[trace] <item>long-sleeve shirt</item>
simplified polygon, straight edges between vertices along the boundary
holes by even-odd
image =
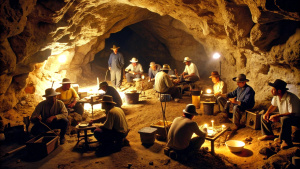
[[[68,114],[68,112],[63,102],[59,100],[55,100],[57,101],[52,105],[50,104],[45,100],[41,102],[40,102],[36,107],[34,111],[31,116],[31,121],[39,116],[41,116],[43,122],[45,122],[47,119],[48,118],[55,115],[58,120],[63,118],[67,118]]]
[[[134,66],[131,64],[125,68],[128,69],[130,71],[132,71],[136,73],[143,73],[143,70],[141,64],[137,63],[136,66]]]
[[[176,150],[182,150],[188,147],[193,133],[197,134],[200,137],[205,137],[206,135],[206,133],[202,132],[199,128],[196,122],[190,119],[182,116],[180,117],[175,118],[168,133],[168,141],[167,146],[172,148]]]
[[[112,70],[119,70],[123,68],[124,64],[124,59],[122,54],[118,52],[116,55],[113,51],[110,55],[108,62],[108,66],[111,67]]]
[[[109,95],[113,97],[113,101],[117,103],[116,106],[117,107],[121,107],[122,105],[122,100],[119,94],[114,87],[110,86],[107,86],[107,90],[105,94],[105,95]]]
[[[170,81],[169,75],[162,71],[160,71],[160,72],[156,74],[155,78],[154,89],[158,92],[159,92],[163,93],[168,91],[169,89],[170,88],[174,86],[174,85],[171,80]]]
[[[236,97],[236,100],[242,102],[240,103],[242,104],[237,107],[242,111],[244,111],[253,108],[255,104],[255,91],[249,85],[245,84],[246,85],[242,88],[239,87],[237,88],[233,91],[227,94],[228,99],[229,98],[233,98]]]
[[[193,73],[200,78],[200,76],[197,68],[195,64],[193,63],[189,64],[191,65],[186,65],[184,71],[184,73],[187,73],[189,75]]]
[[[148,75],[151,79],[154,78],[155,78],[156,74],[160,71],[161,67],[159,64],[156,64],[156,70],[155,71],[150,67],[148,71]]]

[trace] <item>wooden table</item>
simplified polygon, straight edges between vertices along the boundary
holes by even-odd
[[[215,154],[214,149],[214,141],[218,138],[228,130],[228,127],[225,128],[225,129],[218,133],[213,136],[208,136],[204,139],[211,141],[211,154]]]
[[[78,140],[76,144],[76,147],[82,139],[83,141],[84,139],[84,147],[86,150],[89,149],[89,144],[97,142],[97,141],[90,142],[88,141],[88,137],[90,137],[94,135],[93,133],[89,134],[87,132],[88,130],[92,130],[91,131],[97,128],[96,127],[95,125],[84,127],[79,127],[79,125],[77,125],[76,128],[77,132],[77,136]],[[81,135],[81,131],[84,131],[84,135]]]
[[[101,104],[100,100],[92,101],[94,99],[89,99],[91,100],[79,100],[78,103],[82,103],[84,107],[85,102],[86,103],[87,103],[91,105],[92,109],[92,119],[93,117],[93,105],[97,104]]]

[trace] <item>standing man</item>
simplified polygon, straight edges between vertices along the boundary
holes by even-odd
[[[79,103],[77,102],[79,99],[79,97],[77,93],[74,88],[71,87],[71,83],[72,83],[68,78],[64,78],[62,81],[62,86],[56,89],[56,92],[60,92],[60,94],[57,98],[63,102],[67,108],[73,108],[75,112],[76,112],[81,115],[83,114],[84,110],[83,106]]]
[[[263,136],[258,139],[261,140],[273,140],[275,137],[272,130],[271,126],[272,122],[278,122],[280,119],[281,123],[280,140],[282,141],[281,146],[281,150],[286,148],[294,146],[293,145],[291,137],[292,132],[291,131],[291,126],[299,126],[300,122],[300,101],[298,97],[294,94],[290,92],[288,92],[286,86],[287,84],[284,80],[276,79],[274,83],[269,83],[270,86],[272,86],[271,92],[273,96],[271,103],[271,105],[261,119],[261,129]],[[273,113],[278,107],[279,113]]]
[[[45,90],[45,95],[42,96],[47,98],[43,101],[38,104],[35,109],[30,118],[34,125],[31,130],[32,134],[37,135],[44,132],[48,131],[49,130],[45,125],[41,124],[44,123],[52,129],[61,129],[60,136],[60,144],[64,144],[65,142],[65,134],[68,126],[68,122],[67,115],[68,117],[68,112],[63,102],[59,100],[56,99],[56,96],[60,94],[60,93],[55,92],[53,88],[49,88]]]
[[[169,155],[172,159],[178,159],[177,155],[179,154],[183,156],[183,157],[187,156],[196,151],[200,149],[200,148],[204,142],[207,135],[207,129],[205,128],[203,133],[199,128],[198,125],[195,121],[192,120],[194,116],[197,116],[198,114],[196,111],[196,107],[192,104],[188,104],[184,110],[183,111],[183,116],[175,118],[168,133],[168,138],[167,147],[165,150],[165,154]],[[198,136],[192,138],[193,132],[194,133]]]
[[[225,108],[228,114],[230,105],[228,104],[233,104],[233,124],[234,122],[235,126],[233,129],[234,131],[239,129],[245,127],[246,119],[246,114],[245,110],[247,110],[253,108],[255,104],[255,92],[252,87],[245,83],[249,81],[244,74],[239,74],[238,77],[234,77],[233,80],[237,82],[237,86],[238,86],[235,90],[227,94],[219,94],[219,96],[230,98],[226,105]]]
[[[184,71],[181,75],[183,78],[193,82],[200,80],[200,76],[199,75],[198,70],[195,64],[190,61],[192,60],[188,57],[185,57],[183,62],[184,62],[186,66],[185,67]]]
[[[155,63],[156,62],[150,62],[150,67],[148,71],[148,74],[149,80],[147,81],[151,82],[149,81],[154,81],[155,79],[155,75],[160,71],[161,67],[160,65]]]
[[[133,79],[136,78],[141,78],[141,73],[142,75],[143,71],[141,64],[137,63],[139,61],[134,57],[130,60],[131,64],[127,67],[125,69],[126,73],[127,71],[126,76],[127,82],[133,82]]]
[[[168,74],[168,72],[170,69],[169,65],[165,64],[164,63],[163,68],[159,69],[162,70],[156,74],[155,78],[154,89],[158,92],[165,94],[171,94],[171,95],[173,99],[178,98],[182,98],[182,96],[178,87],[174,86],[174,85]]]
[[[122,54],[118,52],[119,47],[116,47],[114,44],[112,49],[113,51],[110,55],[108,62],[108,68],[110,71],[111,77],[111,81],[114,87],[119,88],[120,88],[122,81],[122,69],[124,65],[124,59]]]
[[[99,90],[103,90],[105,92],[105,96],[106,95],[112,96],[113,100],[116,104],[115,106],[121,108],[122,104],[122,100],[119,94],[115,88],[111,86],[109,86],[107,82],[101,82],[99,85]]]
[[[220,95],[228,93],[227,92],[227,86],[225,82],[220,79],[220,74],[219,76],[218,71],[213,71],[212,73],[211,71],[211,76],[208,78],[211,78],[213,83],[214,83],[213,89],[215,97],[216,97],[218,105],[219,105],[219,109],[220,108],[222,107],[223,111],[227,101],[226,98],[225,98]]]
[[[110,150],[113,148],[121,148],[122,144],[128,133],[128,126],[127,121],[125,117],[125,114],[121,108],[115,106],[116,103],[114,102],[112,97],[107,95],[104,95],[102,101],[102,106],[105,110],[105,112],[106,116],[100,118],[95,120],[91,120],[89,124],[100,122],[104,122],[103,125],[98,128],[97,127],[94,131],[94,135],[97,140],[102,144],[101,147],[106,150]]]

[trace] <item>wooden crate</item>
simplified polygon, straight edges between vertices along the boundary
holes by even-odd
[[[29,154],[33,156],[39,157],[39,156],[43,157],[48,155],[49,154],[58,147],[58,139],[59,137],[51,133],[46,133],[35,137],[30,140],[26,142],[26,147],[28,151]]]
[[[261,127],[261,114],[256,113],[249,111],[246,110],[247,115],[246,126],[247,126],[256,130],[260,129]]]
[[[158,122],[154,123],[151,124],[150,127],[157,128],[156,137],[157,140],[163,141],[167,139],[167,135],[166,131],[167,129],[167,133],[168,132],[172,124],[172,122],[170,121],[166,121],[165,124],[166,122],[165,126],[166,124],[166,130],[164,126],[163,120],[159,120]]]

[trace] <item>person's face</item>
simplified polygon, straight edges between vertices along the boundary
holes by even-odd
[[[71,85],[70,83],[66,83],[68,84],[63,84],[62,89],[65,90],[69,90],[69,89]]]
[[[190,65],[191,62],[190,61],[186,61],[185,64],[186,65]]]
[[[218,82],[219,82],[219,77],[212,77],[212,81],[214,84]]]
[[[53,104],[56,100],[56,96],[49,96],[51,97],[46,97],[46,101],[51,104]]]
[[[107,88],[107,86],[102,86],[101,89],[102,90],[106,92]]]
[[[245,86],[246,82],[237,82],[238,87],[243,88]]]
[[[273,87],[271,88],[271,92],[273,96],[277,96],[278,94],[278,90]]]
[[[118,51],[118,49],[113,49],[113,51],[116,55]]]
[[[153,65],[152,67],[151,65],[151,69],[154,71],[156,71],[157,67],[156,69],[156,65]]]
[[[132,62],[132,65],[135,66],[138,64],[136,62]]]

